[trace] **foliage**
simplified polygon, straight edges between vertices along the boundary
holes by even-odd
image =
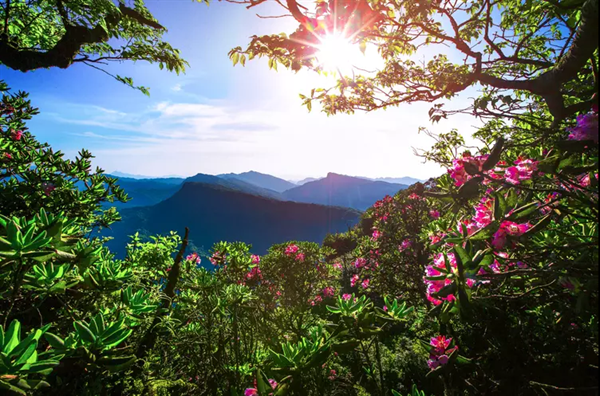
[[[178,74],[184,71],[187,63],[180,57],[179,51],[160,39],[166,29],[155,20],[142,1],[136,0],[132,9],[121,0],[115,4],[112,0],[59,1],[38,0],[34,1],[2,0],[0,7],[0,64],[24,72],[41,68],[57,67],[66,68],[75,63],[81,63],[100,70],[110,75],[120,82],[135,88],[148,95],[149,91],[147,87],[135,86],[131,78],[111,74],[102,68],[107,62],[118,61],[145,61],[158,64],[161,69],[165,68]]]
[[[295,240],[272,246],[266,255],[259,256],[244,242],[218,242],[206,258],[215,268],[206,269],[199,254],[188,250],[188,228],[182,238],[175,233],[145,239],[133,234],[124,259],[116,259],[93,231],[119,220],[107,203],[127,200],[125,193],[100,170],[91,173],[91,154],[83,150],[75,160],[67,160],[30,134],[24,122],[36,113],[24,93],[10,94],[4,84],[0,110],[0,313],[0,389],[13,394],[80,394],[343,395],[530,395],[570,392],[587,395],[598,391],[598,110],[589,87],[596,86],[597,42],[588,39],[598,19],[590,14],[598,2],[438,2],[319,2],[317,19],[302,15],[294,0],[287,5],[301,25],[295,35],[309,40],[335,20],[357,31],[356,39],[377,43],[387,65],[374,76],[341,81],[338,96],[317,90],[327,112],[373,109],[406,102],[448,97],[478,82],[484,87],[471,110],[488,120],[475,134],[481,148],[466,148],[458,130],[439,135],[432,149],[419,154],[448,168],[448,173],[378,201],[364,213],[359,225],[345,234],[329,235],[323,245]],[[232,58],[244,64],[245,56],[265,55],[294,69],[317,66],[309,56],[314,50],[280,35],[255,38],[248,51],[232,51]],[[467,56],[464,64],[454,64],[441,54],[423,68],[404,57],[425,46],[450,43]],[[450,115],[437,103],[430,115],[434,121]],[[375,87],[392,93],[381,102],[374,98]],[[51,25],[86,9],[82,8],[43,23]],[[60,12],[60,1],[49,10]],[[30,331],[23,339],[20,327]]]

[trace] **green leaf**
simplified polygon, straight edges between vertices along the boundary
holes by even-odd
[[[17,360],[16,360],[14,364],[15,366],[27,363],[30,358],[31,358],[35,351],[37,346],[37,342],[33,341],[29,344],[29,345]],[[35,361],[31,363],[35,363]]]
[[[493,236],[494,233],[498,230],[499,226],[499,222],[497,221],[493,221],[492,223],[472,234],[469,238],[471,240],[484,240],[488,239]]]
[[[73,323],[73,324],[80,338],[87,343],[93,343],[96,341],[96,337],[87,325],[82,321],[77,321]]]
[[[256,376],[257,382],[257,389],[259,393],[259,395],[267,395],[272,389],[270,385],[267,377],[262,370],[258,369],[257,372]]]
[[[107,338],[102,340],[103,347],[106,349],[109,349],[114,347],[118,345],[131,335],[132,331],[131,329],[122,329]]]
[[[469,267],[472,263],[472,259],[468,253],[463,247],[459,245],[455,245],[453,248],[454,251],[457,264],[457,267],[459,271],[459,275],[463,276],[462,275],[464,272],[464,267]]]
[[[48,342],[52,348],[59,349],[63,349],[65,345],[64,344],[64,340],[56,335],[52,333],[46,332],[44,335],[44,337]]]
[[[2,352],[8,355],[19,343],[20,337],[21,326],[19,320],[13,320],[9,326],[8,330],[5,335],[5,344]]]

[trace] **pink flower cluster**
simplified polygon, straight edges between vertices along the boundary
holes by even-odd
[[[333,297],[335,294],[335,288],[332,286],[327,286],[329,287],[325,287],[322,292],[322,295],[326,297]]]
[[[434,369],[440,366],[447,364],[449,360],[449,356],[458,349],[458,346],[449,349],[450,343],[451,345],[452,338],[447,339],[442,335],[430,339],[430,345],[433,347],[431,351],[429,359],[427,363],[429,368],[433,370]]]
[[[247,388],[244,393],[244,396],[258,396],[259,394],[257,389],[256,387],[254,388]],[[274,379],[268,379],[269,383],[272,389],[274,390],[277,388],[278,384]]]
[[[20,130],[12,130],[11,133],[11,138],[16,141],[22,140],[21,139],[23,135],[23,132]]]
[[[531,225],[528,223],[517,224],[517,223],[509,221],[503,221],[500,226],[500,227],[493,236],[492,242],[492,246],[496,249],[500,249],[505,246],[509,236],[514,237],[518,237],[522,235],[530,229]]]
[[[523,159],[519,157],[514,163],[517,166],[513,166],[506,168],[504,175],[505,180],[510,183],[516,185],[522,181],[531,179],[534,173],[537,169],[538,161],[534,161],[530,159]]]
[[[298,246],[294,244],[291,244],[287,246],[285,250],[285,254],[289,256],[297,252],[299,248],[298,247]]]
[[[299,254],[298,252],[299,248],[296,244],[291,244],[286,247],[286,248],[284,253],[288,256],[291,256],[295,254],[295,260],[303,262],[305,259],[305,254],[300,252]]]
[[[426,267],[424,281],[427,286],[427,299],[435,305],[439,305],[444,301],[453,301],[457,299],[452,293],[444,297],[434,297],[433,294],[437,293],[444,287],[451,284],[454,281],[448,277],[442,280],[430,280],[426,277],[436,277],[445,274],[438,269],[446,270],[446,264],[444,255],[440,253],[434,258],[434,264]],[[452,272],[456,274],[458,271],[456,260],[454,253],[448,253],[447,255]],[[466,285],[471,288],[476,282],[470,278],[466,280]]]
[[[478,156],[473,157],[468,153],[464,153],[462,158],[453,160],[453,167],[447,171],[451,175],[449,176],[455,180],[455,185],[458,187],[462,185],[469,180],[472,176],[468,174],[465,168],[465,164],[469,164],[473,166],[481,172],[483,165],[489,156],[488,155]]]
[[[350,281],[351,287],[354,287],[359,283],[360,279],[358,274],[356,274],[351,277],[351,283]],[[367,278],[360,282],[361,286],[363,289],[367,289],[369,286],[370,282],[371,281]]]
[[[436,220],[440,218],[440,212],[437,210],[430,210],[429,212],[429,216],[434,220]]]
[[[372,234],[372,240],[375,241],[378,239],[383,235],[379,230],[375,229]]]
[[[590,140],[598,143],[599,139],[598,122],[598,117],[597,108],[585,114],[577,116],[577,124],[575,127],[566,129],[570,132],[568,138],[570,140]]]
[[[187,262],[188,261],[191,261],[195,263],[197,265],[201,263],[201,259],[199,255],[195,252],[190,254],[186,257]]]
[[[252,254],[251,256],[251,260],[252,264],[259,264],[260,262],[260,256]]]
[[[412,242],[408,239],[406,239],[402,241],[402,243],[398,246],[398,250],[401,252],[402,252],[412,247]]]
[[[379,220],[385,222],[389,218],[390,214],[390,210],[389,206],[393,205],[393,198],[387,194],[383,199],[378,201],[373,204],[374,212],[375,217]]]
[[[509,166],[504,162],[499,162],[495,168],[484,173],[491,178],[497,180],[503,179],[507,182],[515,185],[519,184],[523,181],[531,179],[533,175],[537,170],[538,161],[527,159],[522,157],[518,157],[513,166]],[[455,181],[455,185],[458,187],[462,185],[472,177],[465,169],[465,165],[468,164],[472,166],[480,172],[482,172],[482,167],[489,156],[487,155],[473,157],[468,154],[464,154],[462,158],[453,161],[453,167],[447,171]]]
[[[225,264],[226,260],[226,254],[219,251],[215,251],[211,257],[210,256],[209,260],[212,264],[216,266]]]
[[[413,193],[408,196],[408,199],[415,200],[420,200],[425,201],[426,199],[426,198],[415,193]]]
[[[355,268],[359,269],[365,267],[366,263],[367,265],[367,260],[364,258],[360,257],[356,259],[354,263]]]
[[[262,280],[262,274],[260,269],[258,266],[254,266],[246,275],[246,279],[249,280]]]

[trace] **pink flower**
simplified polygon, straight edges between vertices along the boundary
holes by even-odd
[[[259,280],[257,279],[262,279],[262,274],[260,269],[257,265],[256,267],[254,267],[247,273],[246,277],[248,280],[252,280],[254,279]]]
[[[17,141],[21,140],[22,136],[23,136],[23,132],[20,130],[12,130],[11,135],[11,136],[13,140]]]
[[[199,264],[201,263],[201,259],[199,255],[198,254],[194,252],[194,253],[189,254],[186,258],[187,261],[191,261],[198,265]]]
[[[355,268],[359,269],[365,266],[367,262],[365,258],[360,257],[356,259],[354,263]]]
[[[333,268],[337,270],[342,270],[343,267],[342,266],[339,262],[335,262],[333,265]]]
[[[289,256],[290,255],[297,252],[299,248],[298,247],[298,246],[294,244],[291,244],[287,246],[285,250],[285,254]]]
[[[372,240],[376,241],[376,240],[382,236],[382,233],[376,229],[375,229],[372,234]]]
[[[505,171],[505,179],[508,183],[515,184],[515,185],[520,184],[519,175],[519,171],[517,167],[513,166],[508,168]]]
[[[343,293],[342,298],[345,302],[346,301],[350,300],[352,297],[352,295],[350,294],[346,294],[348,293],[344,294]]]
[[[256,388],[247,388],[244,393],[244,396],[258,396],[258,392]]]
[[[429,368],[433,370],[433,369],[437,368],[440,364],[438,360],[439,359],[429,359],[427,362]]]
[[[431,218],[435,220],[440,218],[440,215],[439,211],[435,210],[431,210],[429,213],[429,215]]]
[[[225,263],[226,255],[225,253],[221,253],[220,251],[215,251],[211,257],[210,256],[209,260],[213,265],[218,266],[216,265],[221,265]]]
[[[335,293],[335,288],[331,286],[327,286],[329,287],[325,287],[322,292],[323,296],[328,297],[332,297]]]
[[[411,247],[412,246],[412,242],[408,239],[404,239],[401,244],[398,248],[399,251],[402,252],[407,249]]]
[[[330,370],[330,374],[328,378],[330,380],[335,380],[335,379],[337,376],[336,370],[332,369]]]
[[[458,349],[458,346],[453,347],[455,348],[448,349],[452,340],[451,338],[446,339],[445,336],[440,335],[440,336],[432,338],[431,337],[430,344],[433,348],[430,353],[430,356],[428,362],[428,367],[433,370],[434,369],[449,362],[449,355]]]
[[[388,307],[385,305],[384,304],[383,309],[386,313],[388,311]]]
[[[367,289],[369,285],[370,281],[369,279],[365,279],[361,284],[361,285],[363,289]]]
[[[453,167],[448,170],[450,176],[455,180],[455,184],[458,188],[460,186],[470,179],[472,176],[468,174],[465,168],[465,164],[467,163],[472,166],[478,171],[482,172],[482,167],[489,155],[487,155],[472,157],[469,153],[465,153],[461,159],[457,159],[453,160]]]
[[[522,235],[530,229],[531,225],[528,223],[519,224],[509,221],[503,221],[498,229],[493,236],[492,242],[493,248],[500,249],[504,247],[507,241],[508,236],[518,237]]]
[[[359,278],[358,274],[356,274],[351,277],[351,287],[354,287],[358,281],[359,279]]]
[[[533,174],[537,169],[538,162],[530,159],[524,159],[520,157],[514,162],[517,167],[519,178],[521,180],[527,180],[531,179]]]
[[[270,385],[273,390],[275,390],[278,384],[274,379],[270,379],[268,380]]]
[[[447,349],[450,344],[452,340],[452,338],[445,339],[447,338],[441,334],[440,336],[431,338],[430,341],[430,345],[437,349],[443,349],[443,350]]]
[[[251,262],[254,264],[259,264],[260,262],[260,256],[252,254],[251,257]]]
[[[442,233],[438,235],[430,235],[429,238],[431,240],[431,244],[435,244],[441,241],[441,239],[445,237],[447,235],[444,233]]]
[[[473,219],[479,229],[483,228],[490,224],[493,220],[493,210],[494,200],[488,197],[484,197],[480,203],[475,206],[476,213]]]
[[[298,253],[296,256],[295,260],[298,261],[299,261],[303,262],[305,258],[305,257],[304,253]]]

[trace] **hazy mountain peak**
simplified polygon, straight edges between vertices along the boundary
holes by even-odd
[[[218,176],[228,180],[234,179],[254,185],[258,187],[274,191],[280,193],[296,186],[295,184],[280,178],[252,170],[250,171],[237,174],[235,173],[222,174]]]

